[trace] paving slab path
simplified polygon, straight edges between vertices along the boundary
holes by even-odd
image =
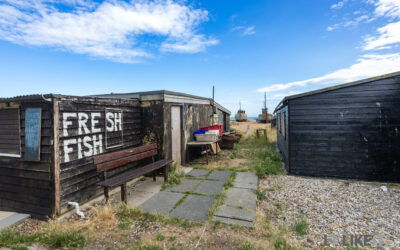
[[[218,207],[211,221],[219,221],[225,223],[232,224],[236,224],[248,227],[253,227],[254,223],[256,208],[256,203],[257,197],[253,190],[258,188],[258,177],[254,173],[248,172],[238,172],[235,179],[234,184],[227,192],[222,206]]]
[[[213,206],[217,195],[221,193],[223,190],[224,185],[231,175],[232,171],[213,171],[202,169],[194,169],[187,173],[182,183],[176,185],[172,185],[161,191],[146,201],[140,206],[144,211],[152,213],[159,213],[173,217],[199,221],[207,221],[209,211]]]
[[[222,192],[225,184],[233,173],[230,171],[213,171],[202,169],[193,169],[188,173],[180,184],[170,186],[164,190],[158,193],[142,204],[141,207],[144,211],[152,213],[160,213],[168,216],[199,221],[206,221],[210,210],[213,206],[218,194]],[[226,196],[221,206],[217,208],[212,220],[232,224],[236,224],[248,227],[253,227],[255,215],[257,197],[253,190],[258,188],[258,178],[254,173],[242,172],[237,172],[233,187],[227,190]]]

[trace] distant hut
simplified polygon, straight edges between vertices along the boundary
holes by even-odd
[[[241,109],[241,104],[239,101],[239,105],[240,107],[236,115],[235,116],[235,120],[238,122],[243,122],[247,121],[247,117],[248,118],[244,110]]]

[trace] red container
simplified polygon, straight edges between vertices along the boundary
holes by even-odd
[[[216,124],[216,125],[209,126],[207,127],[203,127],[199,129],[201,130],[219,130],[219,135],[222,135],[222,126],[224,125],[220,124]]]

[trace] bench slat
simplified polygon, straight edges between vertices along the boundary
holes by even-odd
[[[132,162],[136,161],[152,156],[157,155],[157,151],[156,149],[152,149],[154,150],[144,152],[142,153],[136,154],[122,158],[106,162],[98,164],[97,165],[97,172],[99,172],[118,167]]]
[[[93,157],[93,161],[95,165],[109,161],[115,160],[121,158],[140,153],[153,150],[153,149],[157,149],[157,144],[148,144],[150,145],[141,146],[133,148],[131,148],[115,152],[113,152],[96,156]]]
[[[110,188],[118,186],[129,181],[133,179],[161,168],[173,162],[172,160],[160,160],[158,161],[139,168],[133,169],[116,176],[110,178],[106,180],[99,183],[97,184],[101,186]]]

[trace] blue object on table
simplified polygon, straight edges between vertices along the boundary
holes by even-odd
[[[198,130],[193,133],[195,134],[204,134],[209,130]]]

